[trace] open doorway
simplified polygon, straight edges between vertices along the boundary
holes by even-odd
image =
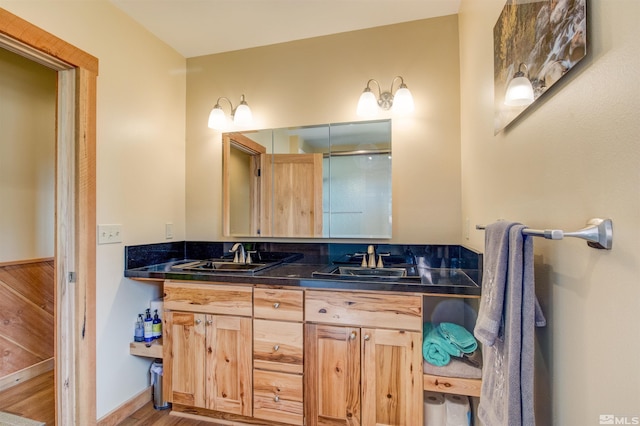
[[[0,212],[0,318],[0,410],[54,424],[54,400],[55,262],[55,196],[56,140],[56,92],[57,73],[51,69],[5,49],[0,49],[0,127],[2,134],[0,141],[0,197],[3,207]],[[16,386],[22,388],[27,395],[21,397],[17,388],[9,392],[5,391]],[[15,398],[8,397],[10,393],[15,393]]]
[[[95,162],[96,84],[98,69],[98,59],[8,12],[0,8],[0,47],[49,68],[56,73],[56,110],[55,121],[56,137],[55,160],[55,206],[53,266],[54,272],[54,302],[55,418],[58,425],[90,425],[96,423],[95,380],[95,242]]]

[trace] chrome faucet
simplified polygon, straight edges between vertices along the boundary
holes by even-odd
[[[390,253],[377,253],[377,263],[376,260],[376,249],[374,245],[369,245],[367,249],[367,254],[363,254],[363,258],[362,262],[361,267],[376,268],[384,268],[384,264],[382,258],[384,256],[390,256]],[[368,262],[366,261],[368,257]]]
[[[245,263],[246,260],[245,255],[245,251],[244,246],[240,243],[235,243],[229,251],[235,253],[233,262],[236,263]]]

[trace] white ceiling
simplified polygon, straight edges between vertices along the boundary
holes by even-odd
[[[458,12],[460,0],[109,0],[115,5],[140,24],[187,58],[266,45],[319,36],[410,21],[454,14]]]

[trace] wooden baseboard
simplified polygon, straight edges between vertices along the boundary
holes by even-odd
[[[13,266],[26,264],[55,261],[53,260],[56,260],[52,257],[48,257],[44,258],[37,258],[33,259],[17,260],[4,262],[0,262],[0,267]]]
[[[16,372],[0,378],[0,392],[22,383],[25,381],[54,369],[54,358],[50,358]]]
[[[152,400],[152,387],[150,386],[100,419],[98,419],[97,426],[115,426],[137,411]]]
[[[217,425],[234,426],[263,426],[268,424],[270,426],[293,426],[290,424],[268,421],[268,423],[264,420],[227,413],[209,410],[200,408],[183,406],[177,404],[173,404],[170,416],[174,416],[194,420],[208,422],[212,422]]]

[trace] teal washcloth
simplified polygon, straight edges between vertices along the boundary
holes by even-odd
[[[477,347],[477,343],[473,337],[465,328],[452,323],[442,323],[435,327],[430,323],[423,323],[423,356],[426,361],[433,365],[442,366],[449,364],[451,356],[460,357],[465,353],[473,352]]]

